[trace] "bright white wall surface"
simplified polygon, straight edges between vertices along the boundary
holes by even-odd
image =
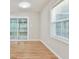
[[[68,54],[69,54],[68,50],[69,52],[68,44],[67,44],[56,39],[51,39],[50,36],[50,11],[51,7],[55,6],[53,5],[54,3],[51,4],[51,3],[45,7],[42,11],[40,15],[41,15],[41,26],[40,26],[41,28],[41,32],[40,36],[42,41],[46,43],[45,44],[51,48],[55,53],[63,59],[69,59]]]
[[[39,13],[31,12],[17,12],[15,13],[11,13],[11,16],[17,16],[15,17],[21,16],[25,17],[23,16],[28,17],[29,17],[29,24],[30,22],[29,27],[29,39],[36,39],[34,40],[39,39],[39,35],[40,37],[39,32],[40,34],[39,29],[39,21],[40,17],[39,19]]]

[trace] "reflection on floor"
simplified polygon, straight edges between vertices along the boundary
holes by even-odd
[[[48,51],[48,47],[47,49],[40,41],[18,41],[14,42],[16,41],[11,41],[11,48],[10,46],[11,50],[10,52],[12,53],[10,53],[11,57],[10,59],[58,59],[49,49]]]

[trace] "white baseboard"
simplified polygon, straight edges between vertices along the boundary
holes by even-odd
[[[59,55],[52,50],[45,42],[41,41],[48,49],[58,57],[58,59],[62,59]]]
[[[41,41],[38,39],[29,39],[27,40],[9,40],[12,41]]]

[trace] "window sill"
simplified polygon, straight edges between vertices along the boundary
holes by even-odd
[[[52,36],[51,39],[55,39],[66,44],[69,44],[69,40],[65,38],[58,36]]]

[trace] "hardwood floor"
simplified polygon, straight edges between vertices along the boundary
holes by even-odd
[[[11,57],[10,55],[11,58],[9,59],[59,59],[49,50],[47,49],[49,48],[47,48],[43,45],[44,44],[39,41],[20,41],[14,42],[16,41],[11,41],[11,43],[10,47],[11,45],[10,49],[11,47],[10,51],[11,49],[10,53]]]

